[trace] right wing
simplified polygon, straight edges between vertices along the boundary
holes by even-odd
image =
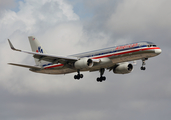
[[[64,64],[68,62],[72,63],[78,60],[78,58],[74,57],[68,57],[58,56],[46,54],[33,52],[24,51],[19,49],[16,49],[12,44],[8,38],[8,40],[9,44],[12,50],[13,50],[26,53],[31,54],[34,56],[32,57],[39,59],[37,60],[42,60],[54,63],[60,63]]]

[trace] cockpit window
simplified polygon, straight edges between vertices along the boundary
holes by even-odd
[[[157,45],[147,45],[147,47],[157,47]]]

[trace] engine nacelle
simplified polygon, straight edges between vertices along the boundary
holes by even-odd
[[[129,63],[121,63],[113,69],[113,72],[116,74],[125,74],[130,73],[133,69],[133,65]]]
[[[76,69],[87,69],[92,67],[93,65],[93,60],[89,58],[81,58],[81,59],[75,62],[74,65]]]

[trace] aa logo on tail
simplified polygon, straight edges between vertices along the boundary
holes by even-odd
[[[43,53],[43,48],[42,50],[40,45],[38,48],[38,50],[36,50],[36,52]]]

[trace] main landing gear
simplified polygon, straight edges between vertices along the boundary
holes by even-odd
[[[98,71],[100,72],[100,77],[97,78],[97,82],[101,82],[106,80],[106,78],[107,77],[103,76],[105,70],[106,69],[102,68]],[[80,74],[80,70],[76,71],[78,72],[78,74],[74,76],[74,79],[80,80],[78,79],[83,78],[83,74]]]
[[[143,58],[142,61],[142,65],[140,69],[143,70],[147,69],[146,68],[146,67],[143,66],[146,65],[145,60],[148,60],[148,58]]]
[[[83,74],[80,74],[80,73],[79,69],[78,72],[77,70],[78,74],[74,76],[74,79],[78,79],[79,80],[81,78],[83,78]]]
[[[97,82],[101,82],[106,80],[106,78],[107,77],[103,76],[105,69],[103,68],[101,69],[100,70],[100,77],[97,78]]]

